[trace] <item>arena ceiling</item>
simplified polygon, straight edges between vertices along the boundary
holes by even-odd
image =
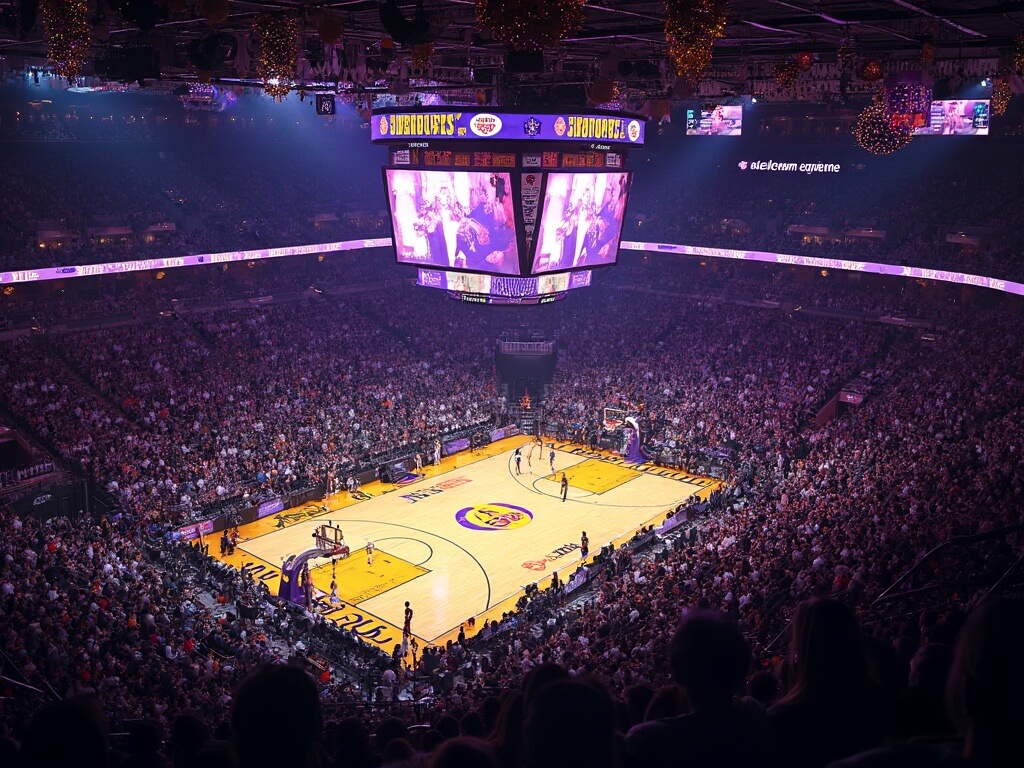
[[[936,47],[936,60],[996,59],[1009,62],[1017,32],[1024,31],[1024,0],[942,0],[936,3],[920,0],[730,0],[724,37],[714,47],[716,66],[759,65],[810,51],[821,62],[834,62],[838,45],[850,39],[859,55],[889,60],[915,60],[926,42]],[[583,27],[556,49],[545,51],[544,67],[553,80],[564,82],[591,81],[625,71],[653,72],[652,65],[662,70],[659,86],[672,77],[666,58],[664,0],[600,0],[586,3]],[[344,0],[306,3],[299,0],[231,0],[229,18],[215,29],[244,39],[257,13],[268,11],[295,13],[304,20],[307,37],[315,37],[315,18],[327,10],[343,21],[345,44],[357,44],[370,55],[389,34],[380,0]],[[110,33],[105,42],[96,41],[97,56],[110,46],[155,45],[166,62],[168,50],[208,36],[212,30],[202,17],[198,0],[189,0],[180,12],[157,7],[161,17],[147,35],[109,6],[144,8],[155,0],[89,0],[94,27],[104,25]],[[504,50],[477,26],[474,0],[422,0],[423,11],[434,27],[433,62],[438,67],[499,67]],[[10,26],[0,32],[0,55],[46,56],[41,20],[29,34]],[[412,19],[417,11],[417,0],[388,0],[401,17]],[[20,8],[37,0],[11,0],[5,22]],[[408,55],[408,49],[398,45],[398,55]]]

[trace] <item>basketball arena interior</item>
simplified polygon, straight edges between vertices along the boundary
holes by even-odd
[[[1024,765],[1024,460],[1024,7],[1020,2],[864,0],[113,0],[9,0],[0,8],[0,764],[17,768],[376,768],[777,768],[1003,767]]]

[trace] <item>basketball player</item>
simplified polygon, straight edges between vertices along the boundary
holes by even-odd
[[[555,460],[556,454],[554,449],[552,448],[549,453],[550,470],[553,475],[555,472]]]
[[[563,471],[560,484],[561,486],[561,496],[563,503],[566,501],[568,488],[568,484],[567,475]]]
[[[372,568],[374,556],[374,543],[368,540],[365,548],[367,560],[368,568]]]
[[[413,612],[408,601],[405,601],[404,615],[403,638],[408,638],[411,634],[411,621],[413,617]]]
[[[587,558],[589,551],[589,539],[586,532],[583,530],[581,538],[581,559],[585,560]]]
[[[519,475],[521,474],[521,447],[515,449],[514,453],[514,457],[516,468],[516,474]]]

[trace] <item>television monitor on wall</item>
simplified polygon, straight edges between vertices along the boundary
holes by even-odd
[[[686,135],[713,136],[740,136],[742,132],[742,125],[743,109],[742,105],[718,105],[709,110],[687,109],[686,130]]]
[[[532,266],[532,274],[616,264],[622,227],[631,179],[631,173],[552,173],[547,175]]]
[[[915,135],[937,136],[976,135],[989,135],[990,101],[982,99],[959,99],[957,100],[938,100],[931,102],[928,125],[914,130]]]
[[[385,169],[385,179],[397,261],[404,264],[503,275],[520,275],[520,270],[510,173],[430,170]]]

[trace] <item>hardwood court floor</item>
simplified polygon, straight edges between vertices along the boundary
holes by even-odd
[[[645,465],[625,465],[619,457],[592,452],[571,444],[555,444],[555,473],[550,472],[548,442],[539,458],[537,447],[521,436],[498,442],[474,454],[459,454],[425,470],[422,478],[403,486],[372,482],[353,498],[347,493],[338,494],[326,503],[311,504],[245,526],[235,555],[221,559],[237,567],[248,565],[276,593],[281,561],[310,547],[315,527],[329,520],[342,529],[353,554],[341,561],[315,560],[310,565],[319,601],[329,619],[388,649],[400,641],[405,600],[414,608],[413,633],[421,642],[444,642],[471,616],[481,626],[484,618],[510,609],[526,585],[539,581],[546,586],[556,568],[563,580],[580,564],[579,546],[582,530],[588,533],[591,556],[608,543],[626,540],[643,525],[661,522],[670,508],[697,493],[703,498],[718,486],[718,481]],[[331,577],[337,581],[340,605],[328,601]],[[569,485],[567,502],[560,499],[560,477],[565,472]],[[377,547],[371,566],[363,549],[368,539]],[[515,473],[514,448],[522,446],[521,474]],[[211,551],[220,549],[211,538]]]

